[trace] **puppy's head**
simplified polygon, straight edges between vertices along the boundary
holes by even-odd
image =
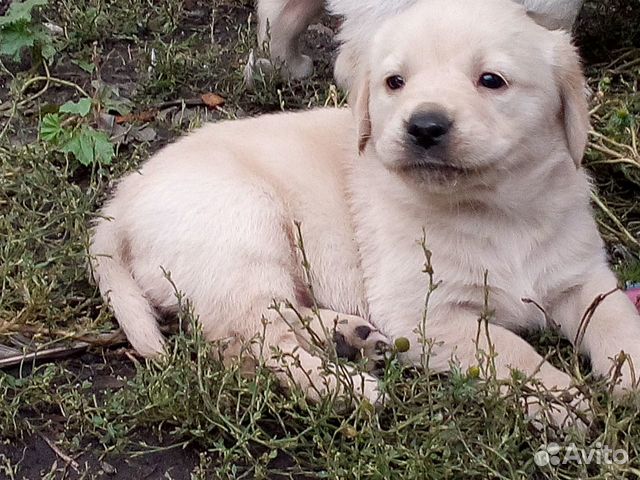
[[[498,181],[504,173],[534,166],[532,162],[565,161],[580,164],[587,139],[588,117],[583,78],[578,57],[566,33],[548,31],[529,18],[523,7],[507,0],[432,0],[418,3],[385,22],[374,37],[362,74],[354,89],[354,108],[359,124],[359,146],[361,151],[371,149],[379,160],[391,171],[434,188],[453,185],[482,184]]]

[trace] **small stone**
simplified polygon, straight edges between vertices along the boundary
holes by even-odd
[[[117,469],[113,466],[110,464],[106,462],[101,462],[101,467],[104,472],[109,475],[114,475],[117,473]]]

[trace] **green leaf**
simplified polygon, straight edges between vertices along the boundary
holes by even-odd
[[[95,64],[81,59],[77,59],[75,60],[71,60],[72,63],[76,65],[84,71],[88,73],[93,73],[95,69]]]
[[[64,134],[64,129],[61,124],[61,117],[57,114],[47,114],[42,118],[40,125],[40,134],[42,139],[48,142],[52,143],[56,143]]]
[[[62,147],[62,151],[66,153],[71,153],[82,165],[89,166],[94,160],[93,149],[89,139],[81,131],[75,130],[69,141]]]
[[[114,147],[109,138],[104,132],[94,130],[93,136],[94,146],[95,159],[98,163],[103,164],[111,164],[112,160],[115,155]]]
[[[46,59],[47,60],[51,60],[54,56],[57,51],[53,44],[49,43],[46,43],[42,45],[41,50],[42,57]]]
[[[67,113],[77,115],[83,117],[87,116],[91,109],[92,100],[88,98],[83,98],[77,102],[73,102],[71,101],[67,102],[61,106],[59,111],[62,113]]]
[[[27,23],[31,22],[32,16],[32,11],[34,7],[46,5],[49,0],[32,0],[18,1],[14,0],[7,11],[4,16],[0,17],[0,28],[17,23],[22,22]]]
[[[91,83],[96,93],[96,97],[98,101],[104,108],[108,112],[116,112],[121,115],[126,115],[130,113],[133,106],[132,102],[128,99],[121,96],[117,87],[107,84],[100,80],[95,80]]]
[[[55,46],[49,33],[43,29],[39,29],[34,32],[34,37],[35,45],[40,47],[40,53],[44,59],[51,60],[57,51]]]
[[[132,109],[132,103],[130,100],[123,98],[109,98],[104,101],[103,105],[106,111],[111,112],[116,112],[120,115],[127,115],[131,113]]]
[[[69,141],[62,147],[62,151],[66,153],[71,153],[83,166],[88,166],[94,163],[110,164],[115,154],[113,146],[106,134],[84,125],[80,130],[75,130]]]
[[[20,52],[25,47],[32,47],[35,41],[35,37],[26,24],[16,24],[0,30],[0,55],[4,55],[12,57],[13,60],[20,61]]]
[[[38,47],[42,56],[46,59],[50,60],[55,53],[55,49],[49,33],[39,24],[32,24],[32,11],[34,7],[47,4],[47,0],[29,0],[22,2],[14,1],[6,14],[0,18],[0,55],[6,55],[18,62],[21,58],[21,52],[23,48],[30,47]]]

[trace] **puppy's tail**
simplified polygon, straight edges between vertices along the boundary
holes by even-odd
[[[127,265],[126,259],[128,248],[127,242],[120,234],[112,221],[106,218],[100,218],[94,226],[92,240],[89,250],[90,260],[93,276],[105,301],[109,303],[118,322],[130,343],[139,354],[145,357],[158,356],[164,349],[165,341],[157,323],[155,311],[134,279]]]

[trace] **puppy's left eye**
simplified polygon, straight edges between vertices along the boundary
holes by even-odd
[[[501,75],[495,73],[489,72],[485,72],[480,75],[478,82],[480,86],[490,89],[499,89],[508,85],[506,81]]]

